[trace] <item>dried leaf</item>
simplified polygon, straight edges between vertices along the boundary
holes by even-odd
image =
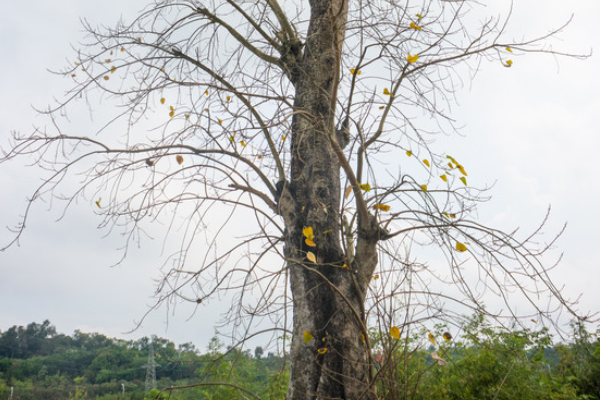
[[[462,243],[457,241],[456,244],[456,250],[460,252],[464,252],[467,251],[467,247]]]
[[[307,330],[305,331],[304,332],[303,337],[305,342],[308,343],[314,339],[313,335]]]
[[[180,165],[182,164],[184,160],[182,156],[181,155],[177,155],[176,158],[177,163]]]
[[[102,199],[101,197],[94,203],[96,204],[98,208],[102,208],[100,204],[100,203]]]
[[[419,55],[410,55],[410,53],[407,57],[407,61],[410,63],[416,63],[419,57]]]
[[[396,326],[394,326],[390,328],[390,334],[393,338],[398,340],[400,337],[400,329]]]
[[[314,237],[314,235],[313,228],[309,226],[310,227],[304,227],[302,233],[303,231],[303,235],[308,239],[313,239]]]
[[[308,260],[316,264],[316,258],[315,254],[309,251],[310,252],[307,252],[306,256]]]
[[[386,212],[390,210],[390,207],[391,206],[379,203],[372,206],[374,207],[371,207],[375,210],[380,210]]]
[[[436,360],[438,364],[438,365],[442,366],[446,366],[447,364],[447,362],[437,355],[437,352],[432,352],[431,355],[432,359]]]
[[[429,333],[428,336],[429,341],[431,342],[433,346],[436,346],[436,343],[434,335],[431,333]]]
[[[352,186],[350,186],[352,185],[348,186],[345,190],[344,198],[347,199],[350,195],[352,191]]]

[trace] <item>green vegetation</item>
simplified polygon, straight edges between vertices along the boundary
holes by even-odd
[[[168,389],[162,393],[157,389],[145,395],[146,368],[150,343],[154,346],[155,355],[156,387],[162,390],[170,387],[200,385],[189,389],[173,392],[170,398],[185,399],[232,399],[241,398],[240,391],[233,386],[221,386],[216,383],[228,383],[256,393],[265,399],[282,399],[287,385],[286,371],[282,372],[285,360],[270,353],[265,356],[262,348],[256,348],[254,357],[250,350],[242,351],[235,349],[224,350],[222,344],[215,338],[210,342],[207,354],[200,354],[192,343],[188,343],[177,346],[168,340],[156,337],[130,341],[112,339],[100,334],[88,334],[77,331],[71,336],[58,334],[48,320],[40,324],[32,323],[24,327],[14,326],[0,334],[0,398],[8,400],[13,386],[13,399],[30,400],[94,399],[101,400],[159,398],[170,393]]]
[[[288,377],[284,359],[271,353],[266,354],[261,346],[251,350],[224,349],[218,338],[213,338],[202,355],[191,342],[177,346],[168,340],[155,337],[129,341],[108,338],[100,334],[89,334],[76,331],[71,337],[58,333],[48,320],[40,324],[32,323],[24,327],[14,326],[0,334],[0,399],[11,398],[29,400],[94,399],[98,400],[135,399],[243,399],[248,398],[283,399],[287,390]],[[547,400],[600,399],[600,339],[587,331],[582,324],[573,324],[573,337],[570,343],[553,345],[547,331],[507,330],[491,326],[484,318],[477,316],[462,327],[458,339],[445,336],[446,327],[438,326],[434,332],[422,331],[408,338],[372,331],[379,396],[383,399],[426,399],[439,400],[462,399],[496,399]],[[155,351],[157,389],[144,393],[150,342]],[[187,388],[179,390],[172,389],[180,386]]]

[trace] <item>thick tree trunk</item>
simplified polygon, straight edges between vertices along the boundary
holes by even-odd
[[[377,239],[368,233],[374,229],[374,221],[360,221],[356,256],[351,258],[343,252],[340,207],[340,161],[335,151],[344,145],[338,142],[335,127],[335,112],[337,88],[339,80],[341,51],[347,14],[347,0],[311,0],[311,20],[303,54],[293,71],[293,79],[296,91],[295,112],[292,129],[292,157],[290,182],[283,187],[279,205],[287,227],[285,253],[288,263],[294,310],[290,384],[287,399],[374,399],[372,385],[372,363],[365,326],[364,301],[367,286],[377,262],[375,246]],[[312,227],[316,247],[307,246],[303,234],[303,227]],[[316,264],[305,257],[309,251],[316,255]],[[302,334],[309,331],[314,338],[307,343]],[[367,225],[369,229],[360,229],[361,224]]]

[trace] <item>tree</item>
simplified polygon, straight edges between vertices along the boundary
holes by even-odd
[[[33,194],[11,245],[19,241],[33,201],[49,196],[65,201],[65,208],[78,198],[91,199],[96,211],[105,217],[103,227],[122,232],[128,244],[141,240],[152,224],[164,223],[181,238],[180,250],[166,260],[164,278],[158,287],[156,305],[183,300],[199,304],[225,290],[238,290],[230,318],[247,317],[241,340],[251,336],[248,326],[269,318],[283,334],[284,350],[291,333],[289,399],[322,398],[375,398],[375,378],[367,324],[376,320],[382,331],[398,336],[424,320],[451,320],[461,313],[455,307],[500,315],[483,304],[484,292],[494,293],[509,306],[509,318],[518,316],[510,306],[508,293],[517,292],[534,306],[539,318],[552,319],[551,309],[540,309],[534,298],[547,294],[573,314],[574,310],[548,278],[532,234],[523,238],[482,225],[475,220],[475,203],[484,199],[482,193],[467,185],[467,168],[453,156],[430,148],[430,134],[455,129],[446,108],[462,78],[484,59],[512,67],[514,57],[528,53],[557,53],[544,45],[556,31],[537,39],[510,40],[506,31],[507,17],[479,17],[477,5],[466,1],[393,2],[381,0],[240,1],[224,0],[201,4],[190,0],[161,0],[143,11],[132,24],[119,23],[114,29],[87,26],[89,42],[83,44],[72,65],[59,72],[75,83],[65,100],[46,110],[56,130],[40,129],[29,135],[17,134],[1,162],[28,155],[50,173]],[[91,105],[111,99],[119,111],[103,121],[95,135],[70,134],[61,117],[79,105],[79,98]],[[421,244],[428,245],[427,252],[447,261],[445,268],[427,268],[411,254]],[[69,178],[82,176],[81,185],[69,192]],[[475,276],[462,270],[463,264],[478,270]],[[208,246],[198,244],[206,237]]]

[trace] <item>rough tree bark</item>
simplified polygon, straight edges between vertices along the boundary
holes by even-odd
[[[377,240],[367,216],[358,219],[358,226],[362,229],[356,254],[346,254],[346,246],[340,242],[343,217],[340,213],[341,192],[340,188],[341,150],[347,143],[346,132],[335,130],[335,114],[343,44],[348,7],[347,0],[312,0],[310,22],[303,54],[295,59],[290,68],[296,94],[292,130],[291,180],[285,183],[279,203],[286,224],[285,253],[288,264],[294,311],[291,356],[291,374],[288,399],[344,399],[373,398],[371,359],[365,326],[364,303],[368,282],[377,263],[375,248]],[[304,227],[310,227],[314,230],[316,247],[307,246],[303,232]],[[310,251],[316,255],[316,263],[307,262],[306,254]],[[308,331],[315,338],[307,343],[300,333]]]

